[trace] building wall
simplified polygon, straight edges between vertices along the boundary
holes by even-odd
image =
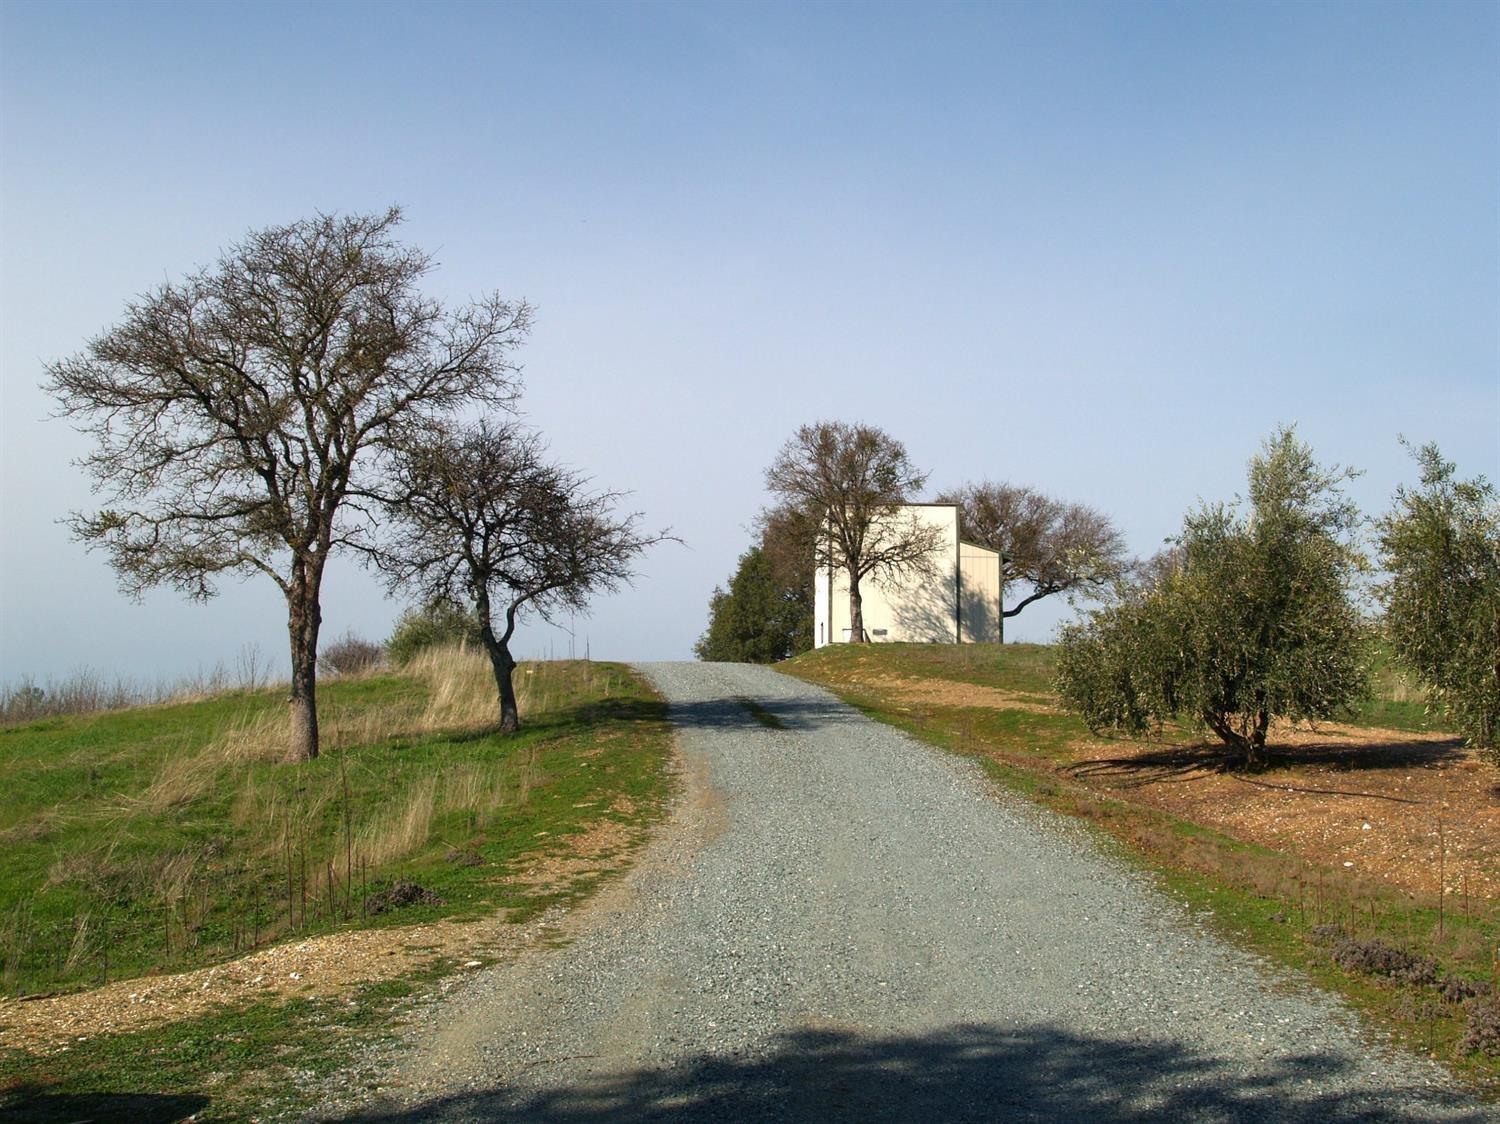
[[[1000,619],[1002,588],[1000,556],[997,551],[965,542],[959,542],[960,597],[962,642],[995,643],[1001,639]]]
[[[943,541],[923,571],[910,573],[900,580],[880,582],[867,578],[861,582],[863,624],[870,641],[952,643],[959,639],[959,546],[956,508],[951,505],[912,505],[902,509],[900,519],[914,518],[939,530]],[[816,577],[814,637],[815,647],[849,640],[850,616],[847,573],[840,571],[831,575],[823,568]]]

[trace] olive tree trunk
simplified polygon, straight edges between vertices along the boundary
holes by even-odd
[[[1265,748],[1270,718],[1269,710],[1261,709],[1256,714],[1248,734],[1237,728],[1226,714],[1208,713],[1203,716],[1205,722],[1224,743],[1243,755],[1245,765],[1252,769],[1259,769],[1266,763]]]

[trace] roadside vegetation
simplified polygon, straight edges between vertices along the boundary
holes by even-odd
[[[531,719],[521,732],[496,732],[495,686],[487,658],[475,649],[436,647],[417,652],[402,669],[341,676],[325,684],[324,754],[300,766],[282,765],[293,734],[282,691],[230,691],[203,699],[76,717],[56,717],[0,730],[0,781],[8,795],[0,811],[0,978],[8,997],[45,995],[217,964],[292,938],[421,922],[501,916],[517,923],[590,890],[660,813],[668,788],[669,735],[663,704],[626,668],[583,661],[520,664],[517,691]],[[93,1091],[139,1092],[127,1066],[112,1078],[100,1051],[130,1054],[134,1034],[93,1036],[62,1054],[32,1055],[14,1030],[6,1032],[0,1088],[73,1088],[89,1072]],[[167,1070],[191,1032],[157,1027],[139,1041],[161,1042]],[[189,1076],[225,1070],[225,1059],[208,1050],[200,1065],[183,1062],[177,1092],[193,1091]],[[237,1027],[236,1015],[193,1015],[199,1021]],[[281,1064],[250,1051],[241,1060],[254,1069]],[[581,840],[589,841],[588,863],[566,861]],[[0,1006],[0,1026],[12,1025],[21,1006]],[[243,1034],[271,1033],[252,1012]],[[309,1018],[337,999],[304,1002]]]
[[[1364,628],[1352,591],[1362,560],[1352,539],[1359,515],[1340,489],[1350,471],[1322,468],[1290,429],[1281,429],[1250,463],[1247,509],[1208,503],[1187,514],[1173,549],[1144,568],[1144,576],[1121,586],[1108,605],[1060,631],[1057,685],[1064,702],[1094,730],[1140,737],[1181,716],[1201,723],[1253,768],[1263,765],[1269,728],[1274,719],[1326,720],[1349,712],[1366,687],[1361,638]]]
[[[1263,770],[1248,776],[1236,768],[1237,754],[1193,724],[1169,721],[1149,740],[1124,742],[1098,737],[1061,705],[1055,687],[1059,650],[1048,645],[836,645],[782,663],[781,670],[830,688],[863,711],[945,749],[978,759],[998,782],[1102,829],[1194,905],[1203,907],[1249,945],[1339,989],[1416,1044],[1494,1091],[1500,1081],[1500,818],[1494,770],[1428,713],[1426,700],[1393,665],[1389,648],[1378,644],[1365,655],[1375,672],[1375,692],[1341,724],[1272,723]]]

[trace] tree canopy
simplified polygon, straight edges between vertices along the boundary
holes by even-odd
[[[1361,560],[1351,540],[1358,515],[1341,490],[1350,471],[1321,467],[1291,429],[1281,429],[1250,464],[1248,512],[1215,503],[1187,513],[1174,551],[1156,563],[1149,578],[1122,590],[1115,602],[1060,632],[1058,686],[1062,699],[1094,729],[1139,734],[1180,715],[1200,721],[1251,765],[1261,764],[1273,718],[1324,719],[1348,709],[1366,687],[1360,656],[1363,625],[1350,591]]]
[[[742,555],[727,589],[717,588],[711,597],[709,627],[693,648],[699,659],[715,661],[773,663],[812,648],[811,580],[806,586],[788,585],[778,579],[775,565],[762,546],[753,546]]]
[[[882,430],[867,425],[825,421],[803,426],[782,447],[766,472],[766,484],[784,511],[814,514],[820,525],[812,540],[814,563],[848,575],[852,642],[864,642],[861,583],[865,578],[897,577],[925,565],[939,543],[939,532],[900,511],[926,483],[926,475],[913,465],[903,444]]]
[[[387,503],[393,526],[374,558],[394,590],[473,608],[480,640],[490,658],[497,687],[501,730],[514,731],[521,725],[511,675],[516,664],[509,646],[522,613],[532,610],[548,620],[558,611],[583,609],[594,594],[619,588],[633,577],[633,562],[644,549],[668,536],[641,531],[639,514],[618,514],[615,509],[623,493],[591,491],[586,477],[547,460],[540,436],[516,423],[481,420],[471,425],[430,432],[423,442],[405,449],[397,464],[392,498]]]
[[[492,294],[453,310],[422,294],[418,286],[434,265],[428,254],[395,240],[401,212],[395,207],[379,215],[324,215],[252,232],[221,255],[216,265],[163,285],[128,304],[122,321],[88,342],[81,354],[48,365],[49,389],[96,446],[82,465],[108,499],[100,510],[71,519],[76,537],[105,550],[127,594],[165,584],[199,600],[213,595],[219,574],[263,573],[278,585],[287,603],[292,672],[293,757],[317,754],[316,671],[321,585],[328,557],[339,549],[367,547],[371,497],[380,491],[388,457],[425,429],[474,404],[506,409],[517,392],[518,370],[509,357],[531,327],[530,307]]]
[[[1108,515],[1081,504],[1063,502],[1029,487],[985,481],[940,494],[938,501],[958,504],[962,538],[997,551],[1001,557],[1001,573],[1005,589],[1020,593],[1009,608],[1002,609],[1002,620],[1016,616],[1032,603],[1057,594],[1102,594],[1124,575],[1129,565],[1123,538]]]
[[[1500,762],[1500,506],[1494,487],[1482,477],[1466,481],[1456,479],[1456,465],[1444,460],[1436,445],[1429,444],[1415,451],[1421,474],[1418,489],[1398,488],[1391,511],[1377,525],[1381,559],[1387,575],[1377,591],[1385,611],[1384,627],[1399,659],[1413,669],[1439,705],[1471,743],[1484,748]]]

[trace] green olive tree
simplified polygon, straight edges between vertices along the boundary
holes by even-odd
[[[1416,672],[1434,700],[1466,738],[1500,763],[1500,505],[1494,488],[1483,476],[1464,482],[1455,479],[1455,464],[1443,460],[1437,445],[1429,444],[1414,451],[1422,475],[1419,489],[1398,488],[1392,510],[1376,524],[1381,558],[1387,577],[1376,590],[1385,610],[1385,630],[1399,659]]]
[[[1205,505],[1187,514],[1174,552],[1151,567],[1151,576],[1122,589],[1111,604],[1060,633],[1058,685],[1062,699],[1094,729],[1137,735],[1178,716],[1200,721],[1253,768],[1264,763],[1267,734],[1274,718],[1323,719],[1347,710],[1363,693],[1366,677],[1361,661],[1363,626],[1350,589],[1363,561],[1352,541],[1358,514],[1341,490],[1351,471],[1320,467],[1289,427],[1273,435],[1250,464],[1248,511],[1221,504]]]

